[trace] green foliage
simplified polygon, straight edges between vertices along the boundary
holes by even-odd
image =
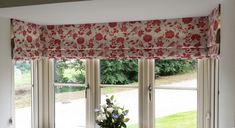
[[[100,64],[101,82],[103,84],[127,84],[131,83],[139,81],[138,80],[138,61],[136,60],[101,60]]]
[[[193,70],[196,68],[196,61],[194,60],[156,60],[155,63],[155,74],[158,76],[166,76],[173,75],[181,73],[185,73]]]
[[[85,82],[85,66],[84,62],[83,62],[79,60],[73,60],[71,61],[56,61],[55,64],[55,78],[56,82],[61,83],[75,83],[84,84]],[[66,72],[67,71],[69,72]]]
[[[23,75],[24,72],[25,73],[26,73],[30,72],[31,66],[29,62],[22,62],[18,63],[15,65],[17,69],[19,69]]]
[[[68,82],[68,78],[64,76],[64,70],[68,68],[68,66],[65,61],[55,61],[54,65],[55,63],[55,81],[61,83],[67,83]]]

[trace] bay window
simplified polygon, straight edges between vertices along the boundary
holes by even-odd
[[[143,59],[139,60],[77,60],[63,61],[59,60],[45,61],[41,61],[30,63],[16,63],[15,74],[15,92],[16,112],[15,116],[16,124],[16,128],[20,128],[40,127],[40,123],[51,128],[62,128],[68,126],[72,128],[88,128],[97,127],[94,120],[96,119],[95,110],[101,104],[105,103],[104,99],[108,96],[114,95],[119,104],[129,110],[128,118],[131,118],[127,125],[129,128],[151,128],[159,128],[172,125],[184,127],[201,128],[208,128],[216,126],[218,97],[217,75],[216,75],[218,63],[215,59],[197,61],[191,60],[184,60],[188,63],[179,63],[179,66],[192,66],[186,68],[193,68],[190,73],[183,73],[178,75],[168,76],[164,76],[165,71],[160,71],[158,67],[174,74],[171,70],[166,68],[180,68],[172,61],[166,61],[169,63],[162,63],[158,60],[146,60]],[[22,116],[27,117],[29,120],[20,121]],[[23,78],[19,79],[21,77],[21,72],[25,72]],[[181,60],[174,60],[178,63]],[[23,69],[27,68],[26,73]]]
[[[219,41],[215,39],[219,33],[219,21],[220,9],[219,7],[212,10],[208,16],[204,17],[180,18],[127,22],[101,23],[69,25],[40,25],[18,20],[12,19],[12,56],[13,60],[32,60],[31,80],[31,84],[25,87],[15,84],[16,96],[16,102],[27,100],[27,103],[22,103],[24,107],[29,107],[27,113],[28,117],[32,116],[32,121],[26,122],[34,128],[61,128],[65,127],[78,128],[96,128],[96,116],[95,109],[104,102],[105,95],[114,95],[117,99],[126,109],[130,109],[129,115],[130,119],[128,126],[130,128],[164,128],[164,125],[170,124],[175,126],[174,121],[178,119],[177,124],[183,127],[216,128],[218,95],[218,74],[217,70],[218,66],[218,62],[215,58],[219,55]],[[174,70],[170,69],[176,65],[186,66],[187,65],[172,62],[160,65],[160,61],[168,61],[165,59],[190,60],[186,62],[198,65],[192,77],[189,75],[182,78],[176,76],[173,81],[168,79],[162,80],[157,77],[165,75],[160,69],[168,71],[173,70],[169,74],[174,74]],[[172,84],[169,82],[176,81],[182,81],[183,79],[184,83]],[[185,67],[176,67],[177,70],[184,72]],[[190,125],[182,123],[191,121]],[[189,83],[185,82],[188,78]],[[192,61],[193,58],[198,61]]]

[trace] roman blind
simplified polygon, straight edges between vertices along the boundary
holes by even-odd
[[[12,19],[12,54],[14,60],[26,60],[46,58],[47,59],[53,58],[58,59],[90,59],[94,58],[101,59],[139,59],[143,58],[148,59],[199,59],[217,57],[219,52],[219,41],[217,40],[219,27],[219,7],[213,10],[208,16],[198,17],[192,17],[172,19],[159,19],[144,21],[135,21],[117,22],[103,23],[81,24],[59,25],[40,25],[23,21]]]

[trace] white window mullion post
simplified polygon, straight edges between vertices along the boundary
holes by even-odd
[[[144,62],[143,60],[139,60],[138,63],[138,70],[139,74],[138,72],[139,87],[139,127],[142,128],[143,128],[144,124],[143,119],[144,119],[143,114],[144,116],[143,107],[143,100],[144,102],[143,93],[144,93],[143,90],[144,81],[143,80],[143,68]]]
[[[214,106],[215,106],[214,111],[214,128],[218,128],[218,112],[219,100],[218,96],[219,98],[219,80],[218,82],[219,78],[219,71],[218,73],[219,69],[219,64],[218,59],[215,59],[215,72],[214,70],[215,78],[215,87],[214,92],[215,90],[215,94],[214,97],[215,95],[214,101],[215,99]]]
[[[143,71],[143,86],[142,84],[143,88],[143,128],[150,128],[149,125],[149,79],[148,81],[149,77],[149,69],[148,60],[144,60]]]
[[[34,128],[38,128],[39,126],[39,108],[38,104],[39,100],[38,97],[39,99],[38,92],[38,68],[37,61],[32,61],[31,64],[31,74],[32,78],[31,76],[32,86],[33,84],[32,89],[32,127]]]
[[[50,103],[50,95],[54,95],[49,93],[51,93],[49,81],[49,60],[43,59],[38,61],[38,95],[38,118],[39,128],[47,128],[51,127],[50,120],[51,116],[50,115],[51,110]]]
[[[96,116],[95,114],[95,110],[97,106],[97,101],[96,101],[98,97],[97,96],[97,90],[96,92],[98,81],[99,81],[98,78],[98,67],[99,65],[97,60],[90,59],[86,61],[86,82],[87,80],[86,84],[88,88],[87,87],[86,93],[86,97],[87,97],[86,101],[87,117],[86,116],[87,124],[87,128],[95,128],[96,126],[95,120]]]
[[[44,100],[43,95],[43,84],[44,86],[43,81],[43,64],[42,60],[38,60],[37,63],[37,75],[38,91],[38,122],[39,128],[44,128],[44,115],[43,98]]]
[[[216,107],[218,103],[217,101],[218,99],[218,93],[217,95],[218,89],[218,65],[218,61],[215,59],[207,59],[205,60],[201,60],[199,61],[198,76],[198,127],[201,128],[214,128],[217,126],[216,123],[216,119],[217,119],[216,115],[217,107]]]
[[[214,119],[215,106],[214,102],[215,104],[214,100],[215,102],[215,85],[214,87],[215,83],[215,62],[212,58],[210,61],[210,78],[211,84],[210,82],[211,87],[210,90],[211,94],[210,98],[211,96],[210,104],[211,104],[210,108],[211,106],[210,110],[211,108],[211,115],[210,120],[211,118],[210,126],[211,128],[215,128],[214,125],[215,124]]]
[[[204,106],[205,122],[206,120],[205,124],[205,128],[211,128],[211,68],[210,70],[211,65],[211,61],[208,59],[207,61],[206,59],[204,63],[206,64],[204,66],[206,67],[204,71],[205,75],[204,77],[206,78],[204,82],[205,82],[204,85],[204,94],[205,98],[204,96],[205,101]]]
[[[149,124],[150,128],[154,128],[155,126],[155,91],[154,87],[155,83],[155,64],[153,59],[147,61],[149,61],[149,83],[152,87],[151,88],[151,92],[148,92],[152,94],[150,96],[151,100],[149,102]]]
[[[208,68],[210,64],[208,60],[199,60],[198,77],[198,127],[201,128],[210,128],[210,118],[211,114],[210,107],[210,77],[209,72],[210,72],[209,68]]]
[[[205,76],[204,72],[204,60],[199,60],[198,63],[198,72],[197,76],[198,74],[197,80],[198,78],[197,82],[198,80],[197,85],[198,83],[197,89],[198,87],[197,96],[199,98],[197,98],[198,103],[197,110],[198,108],[197,113],[197,120],[198,128],[204,128],[205,121],[204,114],[204,79],[207,79],[203,77]]]
[[[139,61],[139,116],[139,122],[140,128],[150,128],[150,99],[149,86],[151,83],[149,81],[149,61],[145,59]]]
[[[101,95],[100,80],[100,60],[98,60],[96,59],[94,63],[95,64],[95,68],[94,73],[95,77],[94,75],[95,79],[93,80],[95,80],[95,84],[93,85],[95,85],[94,90],[95,88],[95,109],[98,108],[101,102]],[[95,115],[95,120],[96,118],[96,113]],[[96,127],[98,126],[97,124]],[[94,110],[93,111],[94,113]]]
[[[86,80],[86,88],[85,92],[86,90],[85,94],[86,96],[85,95],[86,101],[86,128],[92,127],[91,126],[91,122],[90,118],[91,120],[90,110],[91,104],[89,100],[90,96],[89,97],[90,92],[89,94],[90,90],[90,84],[92,83],[88,83],[91,81],[90,78],[91,80],[90,76],[91,72],[90,74],[91,70],[90,72],[91,65],[91,61],[93,60],[86,60],[86,78],[85,76]]]
[[[211,89],[210,87],[211,93],[211,102],[210,100],[211,107],[210,105],[211,109],[211,117],[210,128],[216,128],[218,127],[217,124],[218,119],[217,121],[218,107],[217,109],[218,103],[218,60],[216,59],[210,59],[210,71]]]
[[[50,60],[49,63],[49,71],[48,69],[49,73],[48,88],[48,94],[49,92],[48,96],[49,100],[48,106],[49,104],[48,108],[49,112],[48,111],[49,116],[48,114],[49,120],[49,124],[50,128],[55,128],[55,93],[54,80],[55,82],[54,78],[55,74],[54,62],[55,62],[54,60]]]
[[[49,61],[45,59],[44,59],[42,63],[43,63],[42,80],[43,78],[42,85],[43,83],[42,88],[42,92],[41,92],[43,100],[42,106],[43,108],[43,124],[44,128],[46,127],[50,127],[49,120],[49,111],[50,113],[49,108]]]

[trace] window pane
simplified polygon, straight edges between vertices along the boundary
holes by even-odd
[[[197,89],[196,91],[197,85],[197,62],[194,60],[156,60],[155,63],[155,88],[156,86],[155,93],[155,127],[158,128],[174,127],[175,128],[196,128],[197,126]]]
[[[196,83],[197,73],[197,61],[195,60],[156,60],[155,63],[155,86],[174,87],[190,87],[196,88],[196,84],[185,83],[186,81],[190,81],[191,82]],[[180,83],[183,81],[184,81],[185,84]]]
[[[124,107],[124,108],[129,110],[127,117],[131,119],[129,120],[131,121],[127,122],[128,127],[138,128],[138,119],[139,115],[138,114],[139,112],[138,107],[139,109],[138,96],[138,60],[101,60],[100,63],[100,80],[102,85],[100,86],[106,86],[102,88],[101,89],[101,104],[107,103],[105,101],[107,95],[109,96],[114,95],[115,98],[120,107]],[[127,86],[134,86],[137,88],[132,88]],[[119,86],[120,87],[115,87],[115,86]]]
[[[156,123],[155,127],[158,128],[168,128],[166,127],[173,128],[197,128],[197,123],[196,125],[197,119],[197,91],[187,90],[177,90],[159,89],[155,89],[155,123]]]
[[[68,61],[55,61],[55,103],[55,127],[58,128],[67,128],[65,127],[74,128],[85,128],[86,126],[86,109],[85,88],[85,61],[81,60],[72,60]],[[65,84],[63,85],[57,85],[56,83]]]
[[[85,87],[73,87],[65,86],[61,87],[57,86],[55,88],[56,95],[55,93],[55,101],[56,99],[55,108],[55,127],[58,128],[85,128],[85,127],[86,121],[85,123],[86,114],[85,101],[86,103],[85,96],[85,90],[84,92]]]
[[[15,65],[15,105],[15,120],[16,128],[31,128],[31,110],[32,102],[31,104],[32,98],[31,91],[31,66],[30,62],[17,62]]]
[[[106,87],[108,88],[102,88],[101,91],[102,94],[101,99],[101,104],[105,104],[106,103],[105,98],[106,100],[107,96],[109,97],[113,95],[115,98],[119,106],[129,110],[129,112],[127,116],[126,117],[130,119],[127,123],[127,127],[136,128],[138,128],[139,110],[138,94],[138,89],[122,88]]]
[[[58,83],[73,83],[84,84],[85,82],[85,64],[84,60],[71,60],[69,61],[55,61],[55,82]]]
[[[138,86],[137,81],[138,83],[138,60],[101,60],[100,63],[100,78],[101,84],[124,85],[129,85]]]

